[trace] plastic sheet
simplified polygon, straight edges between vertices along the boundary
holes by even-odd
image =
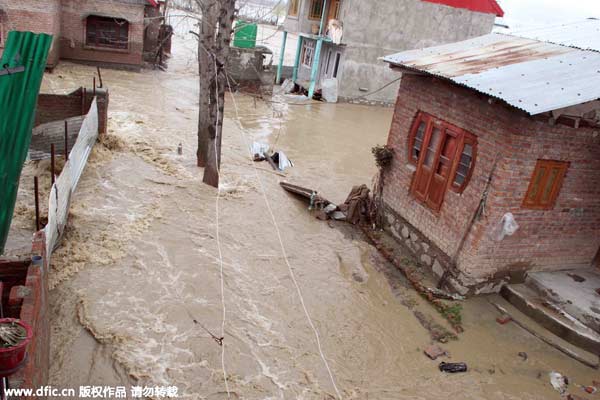
[[[511,236],[520,228],[514,217],[513,213],[506,213],[500,222],[500,224],[495,227],[493,232],[493,236],[496,241],[501,241],[507,236]]]

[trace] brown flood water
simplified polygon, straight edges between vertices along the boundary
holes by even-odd
[[[392,110],[359,106],[318,104],[307,106],[271,104],[235,95],[243,130],[238,126],[231,96],[227,97],[219,228],[223,262],[223,283],[226,312],[224,360],[232,399],[337,399],[335,384],[343,399],[440,399],[541,400],[561,398],[549,385],[548,372],[556,369],[582,384],[589,384],[597,373],[551,349],[513,325],[499,326],[495,321],[497,314],[484,298],[465,302],[463,316],[466,332],[447,346],[454,361],[466,361],[470,367],[468,374],[444,375],[421,352],[432,340],[410,310],[416,307],[439,318],[374,251],[349,229],[335,229],[309,215],[305,204],[289,196],[278,185],[283,178],[259,163],[258,182],[243,136],[276,144],[296,163],[284,180],[316,188],[332,201],[341,202],[354,184],[369,183],[376,170],[369,149],[386,141]],[[216,234],[216,191],[201,184],[201,171],[195,167],[195,135],[197,92],[192,38],[177,36],[169,72],[147,71],[140,73],[103,70],[104,83],[110,88],[110,130],[115,139],[109,149],[98,144],[75,197],[66,241],[53,258],[51,277],[52,325],[51,384],[58,387],[127,384],[178,386],[181,397],[191,399],[226,399],[227,395],[222,368],[221,349],[193,319],[220,335],[222,319],[221,277]],[[44,90],[70,89],[91,80],[94,68],[64,63],[44,80]],[[260,188],[264,187],[307,310],[320,336],[322,352],[331,371],[329,375],[286,262]],[[523,350],[530,356],[524,363],[516,354]],[[175,149],[181,141],[185,153],[179,157]]]

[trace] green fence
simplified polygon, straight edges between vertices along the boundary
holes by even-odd
[[[51,35],[11,31],[8,36],[2,58],[0,62],[0,254],[3,253],[13,215],[21,171],[28,152],[35,115],[37,100],[52,40]]]

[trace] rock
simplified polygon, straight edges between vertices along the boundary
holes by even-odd
[[[410,238],[413,243],[419,242],[418,241],[419,239],[416,233],[412,232],[410,234]]]
[[[421,245],[424,251],[424,252],[428,253],[430,248],[430,245],[425,242],[422,242]]]
[[[408,239],[410,234],[408,228],[405,226],[402,227],[401,233],[403,238]]]
[[[325,101],[329,103],[338,103],[338,82],[336,78],[331,79],[327,79],[323,80],[321,85],[322,87],[322,96]]]
[[[436,260],[434,260],[432,269],[435,275],[441,278],[443,276],[444,272],[444,270],[441,264]]]
[[[386,219],[389,226],[393,226],[395,222],[395,219],[391,213],[389,213],[386,215]]]
[[[428,266],[431,266],[432,264],[432,260],[430,256],[426,254],[423,254],[420,259],[422,263],[423,263]]]
[[[433,346],[430,346],[424,350],[424,354],[428,356],[431,360],[435,360],[440,357],[442,356],[446,356],[448,355],[447,351],[436,345],[431,345]]]

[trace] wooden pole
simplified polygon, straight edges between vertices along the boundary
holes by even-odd
[[[96,78],[94,75],[93,80],[93,97],[97,96],[96,95]]]
[[[51,145],[51,184],[54,185],[55,181],[55,145],[53,142]]]
[[[103,83],[101,73],[100,67],[98,65],[97,70],[99,81],[99,88],[103,88]]]
[[[40,230],[40,220],[39,199],[39,185],[38,178],[36,175],[34,178],[34,187],[35,207],[36,228],[36,232]]]
[[[66,119],[64,122],[64,138],[65,154],[64,152],[65,157],[65,161],[68,161],[69,159],[69,153],[68,134],[68,123]]]

